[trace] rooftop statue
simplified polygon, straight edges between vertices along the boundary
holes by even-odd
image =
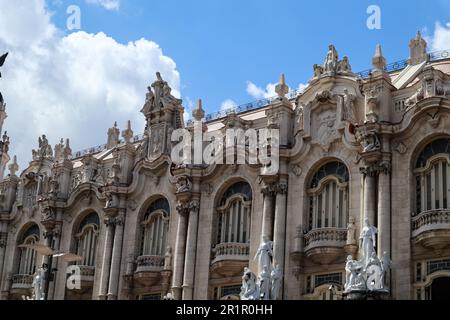
[[[337,51],[334,45],[330,45],[328,51],[324,64],[322,65],[315,64],[313,67],[314,71],[314,78],[316,79],[326,75],[334,75],[338,74],[347,75],[353,75],[351,66],[348,57],[344,56],[342,60],[339,60],[339,56]]]
[[[158,111],[168,106],[176,106],[181,105],[181,100],[174,97],[171,92],[172,90],[168,83],[164,81],[160,73],[158,71],[156,74],[156,80],[151,86],[147,87],[148,91],[146,94],[146,98],[145,105],[141,111],[145,116],[149,113],[154,111]]]

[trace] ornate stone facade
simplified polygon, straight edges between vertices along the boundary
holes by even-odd
[[[372,60],[373,68],[369,74],[354,74],[347,57],[340,59],[336,47],[330,46],[324,65],[314,65],[314,74],[305,91],[294,96],[290,95],[283,75],[277,88],[277,95],[266,107],[229,114],[219,119],[207,118],[202,132],[235,128],[278,128],[280,132],[280,170],[277,176],[266,175],[260,165],[174,165],[171,160],[171,132],[182,127],[194,131],[193,124],[184,125],[182,101],[172,96],[170,87],[159,73],[148,91],[142,113],[147,121],[144,135],[134,138],[130,122],[121,133],[117,124],[107,131],[107,146],[84,153],[72,153],[68,139],[52,148],[43,135],[28,167],[19,174],[15,158],[9,168],[9,174],[0,181],[0,299],[19,299],[32,293],[33,274],[42,266],[43,258],[25,246],[40,243],[51,247],[57,252],[78,254],[83,260],[69,263],[60,257],[52,260],[57,271],[49,285],[48,299],[239,299],[243,281],[248,300],[254,298],[255,275],[248,272],[259,268],[257,254],[263,237],[273,244],[273,264],[282,276],[278,299],[338,299],[343,295],[347,262],[362,259],[359,236],[366,220],[377,228],[376,249],[378,255],[392,261],[392,271],[387,275],[392,299],[429,299],[438,297],[450,273],[450,63],[446,57],[434,58],[426,53],[426,43],[419,34],[410,42],[411,56],[406,69],[388,67],[379,45]],[[67,267],[74,264],[80,269],[81,288],[67,288]],[[8,151],[9,139],[6,135],[0,143],[0,174],[4,171],[9,160]],[[197,121],[205,116],[200,101],[193,115]],[[0,113],[1,125],[6,117],[3,98]]]

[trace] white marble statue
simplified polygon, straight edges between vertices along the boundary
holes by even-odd
[[[282,282],[282,278],[283,278],[281,269],[279,265],[277,265],[273,270],[271,273],[271,300],[279,300],[281,291]]]
[[[245,301],[250,300],[259,300],[260,298],[260,292],[259,288],[257,284],[257,278],[255,274],[248,268],[245,268],[243,277],[242,278],[242,284],[240,298]]]
[[[264,267],[268,267],[269,275],[272,270],[273,244],[274,243],[267,238],[269,237],[264,236],[261,244],[256,254],[255,259],[255,260],[258,259],[259,263],[259,273],[263,272],[264,268]]]
[[[378,257],[375,249],[376,245],[376,239],[378,231],[375,227],[370,224],[369,219],[365,218],[365,223],[360,236],[360,252],[362,253],[361,260],[357,261],[353,260],[352,256],[348,256],[345,269],[346,273],[345,294],[350,294],[355,293],[359,294],[367,292],[371,292],[373,294],[385,294],[389,292],[389,288],[386,279],[391,266],[391,262],[386,252],[381,259]]]
[[[385,289],[389,287],[388,279],[389,275],[388,272],[389,272],[392,265],[392,262],[386,252],[385,251],[381,260],[381,273],[382,271],[381,278],[381,283],[382,289]]]
[[[271,298],[271,272],[269,271],[269,267],[265,265],[261,273],[260,274],[260,284],[259,282],[260,290],[260,294],[261,300],[270,300]]]
[[[373,226],[371,226],[368,218],[365,219],[365,224],[362,230],[360,237],[360,249],[362,249],[364,267],[366,268],[367,267],[369,263],[373,253],[375,252],[376,242],[376,237],[378,232],[376,228]]]
[[[33,290],[33,296],[34,300],[44,300],[44,269],[40,268],[36,273],[32,284]]]

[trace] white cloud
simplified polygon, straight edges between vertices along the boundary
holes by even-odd
[[[274,97],[277,95],[275,91],[277,84],[271,83],[267,84],[265,90],[260,87],[259,87],[249,80],[247,83],[247,93],[252,97],[255,99],[266,99]],[[301,83],[297,88],[300,91],[302,91],[309,85]]]
[[[266,87],[266,89],[265,90],[259,87],[249,80],[247,83],[247,93],[251,96],[256,99],[270,98],[275,96],[276,95],[275,90],[276,84],[269,83]]]
[[[223,111],[227,111],[233,109],[237,107],[237,103],[234,101],[230,99],[228,99],[223,102],[222,102],[220,110]]]
[[[71,139],[73,151],[105,143],[107,130],[117,120],[122,129],[128,120],[132,120],[133,128],[136,134],[144,132],[144,117],[139,112],[145,100],[146,88],[155,78],[155,73],[159,71],[172,88],[175,96],[180,97],[180,76],[172,59],[164,55],[161,48],[154,42],[142,39],[126,44],[122,44],[102,33],[90,34],[81,31],[65,36],[52,24],[44,0],[0,0],[0,50],[10,52],[0,78],[0,88],[7,104],[8,117],[4,126],[11,138],[10,155],[17,154],[22,170],[31,158],[31,150],[37,147],[37,139],[39,135],[46,134],[53,145],[62,137]]]
[[[434,33],[432,37],[428,37],[429,44],[433,52],[434,51],[446,50],[450,49],[450,23],[445,23],[447,24],[443,25],[439,22],[435,23],[435,28]]]
[[[116,11],[120,9],[120,0],[86,0],[87,3],[92,4],[99,5],[103,7],[107,10],[114,10]]]

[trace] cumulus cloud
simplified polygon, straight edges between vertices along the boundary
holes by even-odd
[[[115,10],[115,11],[119,10],[120,6],[120,0],[86,0],[87,3],[92,4],[98,5],[103,7],[108,10]]]
[[[230,99],[228,99],[223,102],[222,102],[220,110],[223,111],[227,111],[233,109],[237,107],[237,103],[234,101]]]
[[[266,99],[271,98],[276,96],[275,87],[276,89],[277,84],[275,83],[271,83],[267,84],[265,89],[262,88],[257,86],[257,85],[250,81],[248,81],[247,84],[247,89],[246,89],[248,94],[255,99]],[[307,84],[305,84],[301,83],[297,88],[297,90],[302,91],[307,87]]]
[[[428,41],[430,46],[433,51],[437,51],[450,49],[450,23],[445,23],[447,24],[443,25],[439,22],[435,23],[435,28],[433,36],[427,38]]]
[[[252,82],[248,80],[247,85],[247,93],[251,96],[256,99],[270,98],[276,95],[275,90],[276,84],[269,83],[266,87],[267,88],[263,89]]]
[[[144,39],[122,44],[103,33],[91,34],[82,31],[65,35],[53,25],[44,0],[0,0],[0,50],[10,52],[0,80],[0,89],[6,101],[8,117],[4,126],[11,138],[10,155],[17,154],[22,170],[31,158],[31,149],[37,147],[37,139],[39,135],[46,134],[53,145],[61,138],[70,138],[74,151],[105,143],[107,130],[117,120],[120,127],[124,128],[127,120],[132,120],[134,133],[142,133],[144,129],[144,118],[139,112],[143,105],[147,86],[156,79],[155,74],[158,70],[172,88],[175,96],[180,97],[180,76],[172,59],[164,55],[162,49],[154,42]]]

